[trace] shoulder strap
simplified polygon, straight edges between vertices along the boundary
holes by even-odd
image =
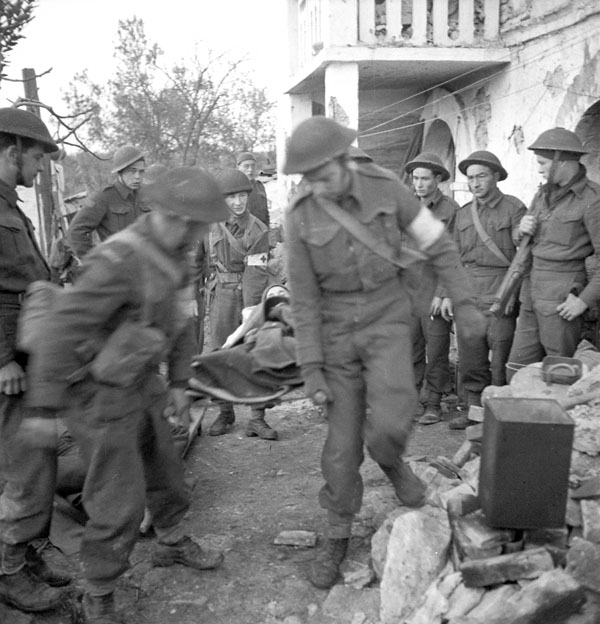
[[[473,222],[477,233],[485,245],[498,259],[502,261],[505,266],[509,267],[511,263],[501,250],[498,247],[484,229],[479,218],[477,211],[477,202],[474,196],[470,208]]]
[[[410,265],[418,261],[426,260],[427,256],[420,252],[403,246],[401,250],[395,249],[385,241],[380,239],[376,236],[365,226],[346,211],[341,208],[334,202],[324,198],[315,196],[314,199],[318,206],[332,218],[336,221],[358,240],[373,252],[394,265],[404,269]]]
[[[224,223],[218,223],[219,227],[223,232],[231,246],[235,250],[243,256],[246,256],[246,251],[240,245],[240,241],[233,236]]]

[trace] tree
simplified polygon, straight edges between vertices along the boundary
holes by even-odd
[[[115,76],[104,86],[96,85],[85,73],[75,76],[65,97],[67,105],[73,110],[88,109],[95,105],[96,111],[87,130],[89,140],[106,152],[111,152],[118,146],[129,143],[139,146],[148,156],[149,162],[217,167],[236,151],[253,149],[262,145],[272,148],[274,137],[272,113],[274,104],[268,100],[264,89],[256,88],[243,68],[243,60],[231,60],[226,55],[198,49],[192,59],[165,68],[163,50],[155,43],[149,41],[145,33],[143,20],[135,17],[119,22],[115,58],[117,62]]]
[[[7,55],[23,37],[21,32],[25,25],[33,19],[34,0],[0,0],[0,81],[5,78],[4,69],[8,63],[6,62]]]

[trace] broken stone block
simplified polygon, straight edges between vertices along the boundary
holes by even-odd
[[[341,571],[344,584],[353,588],[354,589],[361,589],[370,585],[376,578],[373,570],[370,565],[354,561],[350,561],[346,560],[343,565]]]
[[[566,509],[565,522],[568,526],[573,527],[582,527],[582,518],[580,502],[569,497],[568,496]]]
[[[279,533],[274,540],[274,544],[299,547],[310,547],[314,548],[316,546],[317,538],[316,532],[300,530],[284,530]]]
[[[446,567],[430,585],[425,594],[421,603],[408,619],[405,620],[406,624],[442,624],[442,618],[448,609],[448,598],[460,582],[460,573],[454,572],[450,563]]]
[[[479,588],[468,588],[461,582],[456,588],[449,598],[448,603],[448,609],[445,615],[445,618],[452,621],[456,618],[467,614],[480,603],[486,590]]]
[[[570,386],[568,392],[568,396],[573,396],[585,394],[592,392],[600,392],[600,370],[596,367],[595,367]]]
[[[533,624],[549,622],[562,622],[571,615],[578,613],[586,599],[583,587],[571,576],[563,570],[559,568],[546,572],[523,589],[507,599],[499,610],[481,621],[487,624],[505,624],[509,622],[513,624]]]
[[[504,606],[507,600],[519,591],[518,586],[511,584],[506,584],[485,592],[479,604],[470,611],[467,616],[478,622],[489,624],[490,617],[504,612]],[[512,620],[504,620],[505,624]]]
[[[473,489],[477,494],[479,485],[480,457],[477,457],[471,460],[470,460],[464,464],[463,469],[465,474],[464,481],[468,483]]]
[[[524,540],[525,548],[534,548],[543,547],[547,545],[551,545],[560,548],[566,548],[568,540],[568,530],[565,526],[560,528],[543,528],[529,529],[524,531]]]
[[[574,579],[584,587],[590,590],[600,593],[600,545],[594,543],[580,538],[575,538],[571,547],[567,553],[567,565],[566,570]]]
[[[502,553],[504,545],[515,541],[516,532],[512,530],[490,528],[487,524],[481,508],[464,516],[457,515],[449,503],[448,513],[454,541],[461,559],[483,559],[496,556]]]
[[[600,477],[596,476],[582,481],[576,489],[570,491],[570,496],[575,499],[588,498],[600,497]]]
[[[464,584],[468,587],[483,587],[513,581],[524,578],[537,578],[544,572],[554,569],[554,564],[551,556],[543,547],[533,550],[527,550],[495,557],[464,562],[460,568]]]
[[[483,424],[481,423],[479,424],[473,425],[466,428],[466,435],[467,439],[471,442],[480,442],[483,438]]]
[[[469,440],[465,440],[457,451],[452,458],[452,461],[456,466],[461,467],[468,461],[472,453],[472,445]]]
[[[363,615],[363,621],[377,621],[377,616],[380,606],[379,589],[368,589],[356,590],[344,585],[335,585],[330,591],[322,606],[322,611],[324,615],[332,617],[341,624],[352,624],[357,613]]]
[[[411,510],[404,507],[400,507],[391,512],[385,519],[373,536],[371,542],[371,562],[375,573],[378,579],[382,579],[386,559],[388,543],[395,521],[398,517],[410,512]]]
[[[595,543],[600,543],[600,500],[596,499],[583,499],[580,501],[581,507],[583,534],[583,538]]]
[[[465,497],[470,496],[476,499],[476,505],[478,508],[479,503],[475,496],[473,489],[466,483],[464,482],[459,485],[441,494],[440,498],[443,508],[447,508],[450,500]],[[465,515],[461,513],[460,515]]]
[[[484,422],[484,408],[477,406],[470,406],[468,412],[468,419],[475,422],[482,423]]]
[[[380,616],[382,624],[395,624],[411,613],[417,605],[428,587],[446,564],[451,535],[448,519],[446,512],[437,508],[425,507],[418,511],[414,510],[399,517],[395,520],[388,544],[386,560],[380,586],[381,601]]]

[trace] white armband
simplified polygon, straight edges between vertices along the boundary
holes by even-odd
[[[263,268],[267,266],[268,256],[269,255],[265,252],[257,254],[251,254],[246,257],[246,262],[247,266],[252,266],[263,267]]]
[[[408,233],[417,244],[419,249],[423,251],[427,249],[437,241],[441,237],[445,230],[444,223],[432,215],[430,210],[425,207],[421,207],[420,211],[407,228]]]

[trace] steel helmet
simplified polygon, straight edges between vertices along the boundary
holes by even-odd
[[[216,177],[218,183],[224,195],[228,195],[243,192],[251,192],[253,188],[251,182],[245,174],[236,169],[227,169],[219,173]]]
[[[441,159],[435,154],[431,152],[423,152],[405,165],[405,172],[409,174],[416,168],[423,168],[430,169],[435,174],[441,175],[441,182],[445,181],[450,178],[450,174],[443,164]]]
[[[542,132],[534,142],[527,149],[534,151],[541,151],[564,152],[581,156],[589,151],[585,148],[577,135],[573,132],[561,127],[557,127]]]
[[[223,221],[230,217],[230,212],[224,199],[223,194],[215,178],[206,171],[191,167],[177,167],[162,174],[154,181],[142,187],[141,192],[142,200],[151,205],[156,211],[166,214],[185,217],[197,222],[210,223]]]
[[[125,145],[116,150],[113,156],[113,167],[111,173],[118,173],[139,160],[144,160],[145,156],[139,148],[129,145]]]
[[[284,174],[305,173],[322,165],[345,152],[357,136],[357,132],[340,124],[332,119],[322,116],[315,116],[302,121],[294,130],[287,145],[285,162],[282,170]]]
[[[480,150],[474,152],[458,164],[459,169],[465,176],[468,167],[473,164],[477,164],[489,167],[495,172],[499,173],[499,181],[505,180],[509,175],[502,165],[498,157],[494,154],[485,150]]]
[[[58,151],[58,146],[52,138],[44,122],[36,115],[28,111],[12,107],[0,108],[0,132],[33,140],[42,145],[46,153],[52,153]]]
[[[167,166],[161,163],[155,163],[147,168],[144,175],[144,183],[147,184],[151,183],[160,176],[168,170]]]
[[[242,152],[237,156],[236,163],[238,166],[243,162],[248,161],[252,161],[256,162],[256,157],[250,152]]]

